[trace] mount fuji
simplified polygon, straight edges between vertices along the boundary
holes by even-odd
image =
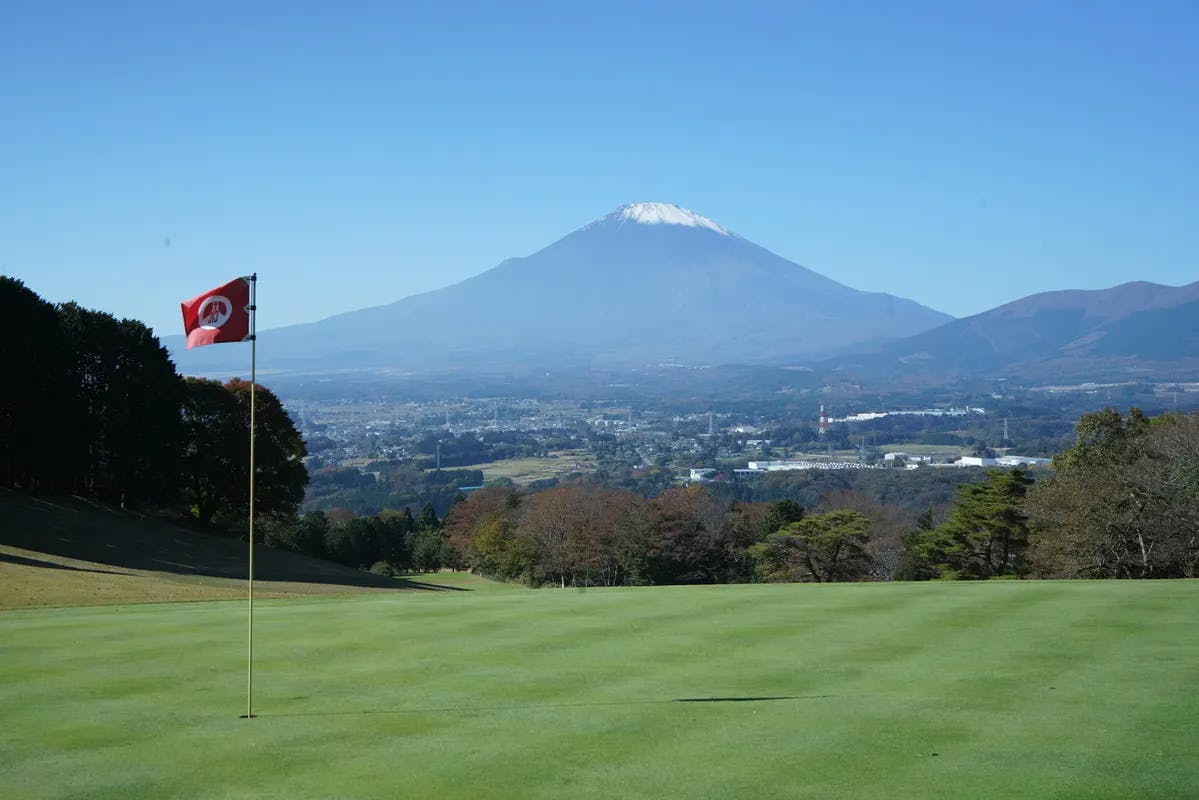
[[[476,276],[441,289],[314,322],[259,332],[260,365],[273,370],[312,372],[331,369],[468,370],[635,367],[665,362],[692,364],[779,364],[816,359],[930,330],[952,317],[895,295],[858,291],[785,259],[741,237],[716,222],[673,204],[644,202],[623,206],[531,255],[507,260]],[[226,347],[183,351],[182,337],[166,338],[181,372],[193,374],[244,365],[244,355],[221,352]]]

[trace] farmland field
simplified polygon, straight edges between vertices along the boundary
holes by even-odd
[[[460,467],[465,470],[482,470],[485,482],[501,478],[511,479],[514,484],[522,486],[527,485],[535,481],[563,477],[570,474],[589,470],[591,458],[587,451],[555,451],[546,456],[508,459]]]
[[[1199,582],[1002,582],[942,584],[769,585],[530,591],[458,578],[458,590],[263,601],[256,609],[255,720],[245,720],[245,605],[226,601],[0,611],[0,790],[6,798],[162,798],[437,797],[540,798],[1187,797],[1199,786],[1199,633]]]

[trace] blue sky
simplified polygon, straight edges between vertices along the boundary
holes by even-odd
[[[1199,279],[1199,2],[691,3],[104,3],[3,0],[0,11],[0,273],[18,277],[50,301],[68,300],[147,322],[161,335],[179,332],[178,302],[239,274],[260,273],[260,328],[306,321],[444,286],[544,246],[627,202],[650,200],[681,204],[790,259],[856,288],[893,292],[956,315],[972,314],[1039,290],[1105,287],[1137,278],[1178,285]]]

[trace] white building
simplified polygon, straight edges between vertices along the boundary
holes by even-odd
[[[996,458],[996,464],[1003,466],[1008,466],[1024,468],[1029,467],[1043,466],[1051,464],[1051,459],[1046,458],[1015,455],[1006,455]]]
[[[749,461],[747,467],[751,470],[766,472],[775,471],[820,470],[871,469],[883,468],[880,465],[872,465],[856,462],[823,461],[819,462],[804,460],[771,460],[769,461]]]
[[[956,462],[958,466],[996,466],[998,462],[996,458],[990,458],[967,456],[963,456]]]
[[[901,458],[910,463],[931,463],[934,457],[927,455],[914,455],[902,452],[889,452],[884,454],[884,461],[894,461]]]
[[[1052,459],[1036,457],[1013,455],[1006,455],[995,458],[962,457],[955,463],[959,466],[997,466],[1026,468],[1049,465]]]

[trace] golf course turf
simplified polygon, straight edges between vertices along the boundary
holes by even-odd
[[[535,591],[463,580],[469,590],[262,601],[255,610],[255,720],[238,719],[245,710],[245,603],[209,602],[0,611],[0,796],[7,798],[467,798],[867,798],[1177,798],[1199,796],[1199,582],[1031,582],[673,587]]]

